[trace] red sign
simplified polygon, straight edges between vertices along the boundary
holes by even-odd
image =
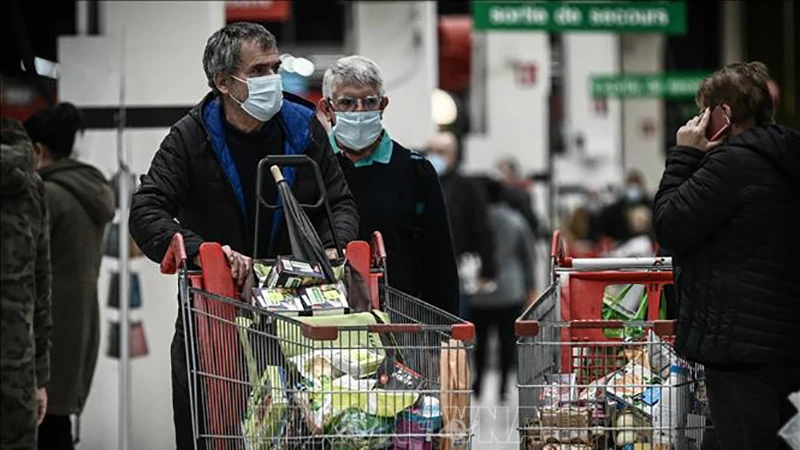
[[[264,22],[284,22],[288,20],[291,14],[291,0],[226,0],[226,18],[227,22],[245,21]]]
[[[533,63],[519,62],[514,62],[514,69],[516,76],[518,84],[525,86],[532,86],[536,84],[537,80],[537,75],[538,69],[537,65]]]

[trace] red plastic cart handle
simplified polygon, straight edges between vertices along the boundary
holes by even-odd
[[[574,321],[568,321],[566,328],[578,330],[587,329],[621,329],[628,325],[623,321],[615,320],[576,320]],[[540,333],[541,321],[531,320],[524,320],[518,319],[515,323],[515,333],[517,337],[535,337]],[[656,335],[663,337],[674,336],[676,328],[676,320],[659,320],[653,322],[652,328]]]
[[[570,275],[575,279],[598,281],[602,281],[612,283],[639,283],[658,282],[671,283],[673,280],[673,273],[670,271],[661,271],[657,272],[649,271],[623,272],[602,271],[598,272],[578,272]]]
[[[371,247],[373,252],[373,258],[376,262],[380,262],[384,261],[387,257],[383,239],[381,233],[377,231],[373,233],[372,239],[372,243]]]
[[[165,255],[160,265],[160,269],[161,273],[171,275],[177,272],[178,268],[183,267],[187,259],[182,233],[176,233],[172,238],[172,239]]]

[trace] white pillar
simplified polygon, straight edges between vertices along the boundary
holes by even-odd
[[[744,26],[743,14],[744,6],[741,0],[728,0],[721,3],[720,7],[722,11],[722,34],[721,45],[722,61],[723,65],[729,64],[742,61],[744,57],[743,38],[743,24]]]
[[[423,146],[436,130],[431,115],[431,96],[438,83],[436,2],[395,1],[391,2],[353,2],[355,53],[368,57],[376,61],[382,70],[390,103],[385,115],[384,123],[392,137],[406,147],[417,148]]]
[[[664,101],[659,98],[635,98],[623,101],[623,166],[625,170],[638,169],[643,173],[647,187],[650,192],[656,192],[664,167]],[[646,35],[622,35],[622,58],[623,72],[631,74],[641,73],[646,74],[662,73],[664,65],[663,60],[665,40],[664,35]]]
[[[58,87],[60,100],[72,102],[81,107],[117,107],[119,101],[120,55],[124,53],[126,104],[130,106],[188,106],[196,104],[208,90],[202,66],[202,56],[206,41],[212,32],[224,25],[224,2],[164,1],[160,2],[114,1],[101,3],[99,23],[102,36],[61,37],[59,41],[60,78]],[[132,260],[132,270],[139,273],[142,285],[143,308],[132,311],[132,320],[142,320],[149,345],[149,356],[133,361],[131,370],[132,404],[131,449],[168,448],[174,446],[171,399],[170,366],[170,347],[177,310],[175,278],[160,275],[156,264],[144,259]],[[117,264],[104,258],[98,285],[101,323],[100,353],[92,389],[81,420],[81,448],[98,449],[117,449],[118,383],[118,361],[107,357],[109,320],[116,320],[116,312],[106,309],[109,275]],[[170,129],[166,127],[154,129],[127,129],[123,141],[131,158],[131,171],[141,174],[146,171],[158,146]],[[78,157],[100,168],[109,177],[116,169],[116,130],[88,130]],[[125,30],[125,51],[121,52],[119,36]]]
[[[621,112],[621,102],[617,99],[595,99],[590,92],[591,76],[620,74],[620,63],[619,36],[611,33],[570,33],[563,36],[564,68],[564,103],[566,154],[559,165],[558,180],[560,184],[584,184],[594,188],[600,188],[611,183],[618,183],[621,178],[622,145]]]
[[[492,167],[498,158],[508,155],[518,158],[523,173],[547,169],[549,150],[548,126],[549,122],[550,66],[550,47],[548,34],[536,32],[488,32],[485,37],[485,55],[473,55],[486,58],[485,74],[486,92],[485,98],[486,126],[485,134],[470,134],[465,144],[468,153],[464,168],[469,171],[483,171]]]

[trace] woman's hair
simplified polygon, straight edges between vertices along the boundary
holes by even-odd
[[[79,110],[72,103],[60,103],[56,106],[46,108],[35,113],[24,122],[24,126],[33,143],[41,143],[48,148],[52,156],[56,160],[69,157],[72,153],[77,132],[85,129],[83,117]]]
[[[507,201],[507,194],[506,189],[503,183],[491,177],[483,175],[485,176],[478,176],[475,178],[477,182],[484,190],[489,204],[498,204]]]
[[[757,126],[772,123],[774,106],[768,86],[769,76],[767,67],[762,63],[756,62],[730,64],[716,71],[703,81],[696,95],[696,103],[700,108],[715,107],[726,103],[731,109],[731,122],[738,124],[752,122]]]

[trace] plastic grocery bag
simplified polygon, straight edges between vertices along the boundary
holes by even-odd
[[[602,320],[641,321],[646,319],[648,306],[646,286],[641,284],[628,284],[626,285],[615,285],[607,286],[603,295]],[[614,328],[604,329],[604,335],[611,338],[630,337],[641,337],[645,330],[640,327],[627,327],[625,328]],[[662,299],[659,314],[659,319],[666,319],[666,301]]]
[[[440,362],[440,405],[442,416],[443,432],[447,436],[442,438],[441,445],[441,450],[459,450],[468,448],[470,431],[470,394],[456,391],[468,391],[471,385],[469,368],[466,351],[461,342],[451,338],[448,342],[442,342]]]

